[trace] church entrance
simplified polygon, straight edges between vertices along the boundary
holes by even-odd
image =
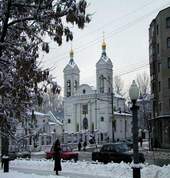
[[[88,120],[85,116],[83,120],[83,129],[86,130],[88,129]]]

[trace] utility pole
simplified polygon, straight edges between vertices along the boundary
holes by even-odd
[[[111,90],[111,104],[112,118],[112,141],[114,142],[115,141],[114,136],[115,122],[114,117],[113,104],[113,96],[114,98],[113,87]]]

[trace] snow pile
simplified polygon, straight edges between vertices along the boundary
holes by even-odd
[[[88,178],[88,175],[108,177],[115,178],[132,178],[132,164],[127,164],[123,163],[123,162],[119,164],[117,163],[113,163],[105,164],[88,162],[82,161],[84,162],[78,161],[77,163],[71,162],[62,162],[62,172],[65,173],[71,173],[87,175]],[[10,166],[11,167],[16,168],[29,169],[43,171],[52,171],[53,173],[53,168],[54,162],[51,160],[23,160],[14,160],[16,161],[11,161]],[[159,167],[159,166],[143,164],[142,166],[141,173],[141,177],[144,178],[169,178],[170,176],[170,165]]]
[[[44,178],[44,176],[33,174],[28,174],[20,173],[16,171],[11,171],[7,173],[3,173],[1,169],[0,171],[0,178]],[[56,176],[57,175],[46,175],[45,178],[56,178]],[[57,176],[59,178],[69,178],[67,177],[61,176]]]

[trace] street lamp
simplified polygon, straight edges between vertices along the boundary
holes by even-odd
[[[132,108],[131,106],[133,127],[132,129],[133,135],[133,148],[134,162],[134,166],[132,167],[133,169],[133,178],[140,178],[140,169],[139,165],[137,165],[139,162],[138,145],[138,121],[137,114],[139,107],[140,106],[136,106],[136,102],[138,98],[139,94],[139,89],[136,84],[135,80],[133,80],[131,87],[130,85],[129,94],[130,98],[132,102]]]

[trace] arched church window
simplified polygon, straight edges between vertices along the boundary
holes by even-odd
[[[102,123],[104,121],[104,117],[102,115],[101,120]]]
[[[85,88],[84,90],[83,88],[83,94],[87,93],[86,92]]]
[[[71,119],[68,119],[68,123],[70,124],[71,123]]]
[[[84,130],[88,129],[88,119],[85,117],[84,116],[83,123],[83,129],[86,129]]]
[[[111,93],[112,84],[111,83],[111,78],[112,77],[108,76],[108,93]]]
[[[102,74],[99,78],[100,89],[100,93],[104,93],[104,76]]]
[[[67,82],[67,97],[71,96],[71,81],[69,79]]]
[[[101,138],[101,141],[103,141],[103,133],[100,134]]]
[[[74,89],[76,92],[78,85],[78,83],[75,79],[74,84]]]

